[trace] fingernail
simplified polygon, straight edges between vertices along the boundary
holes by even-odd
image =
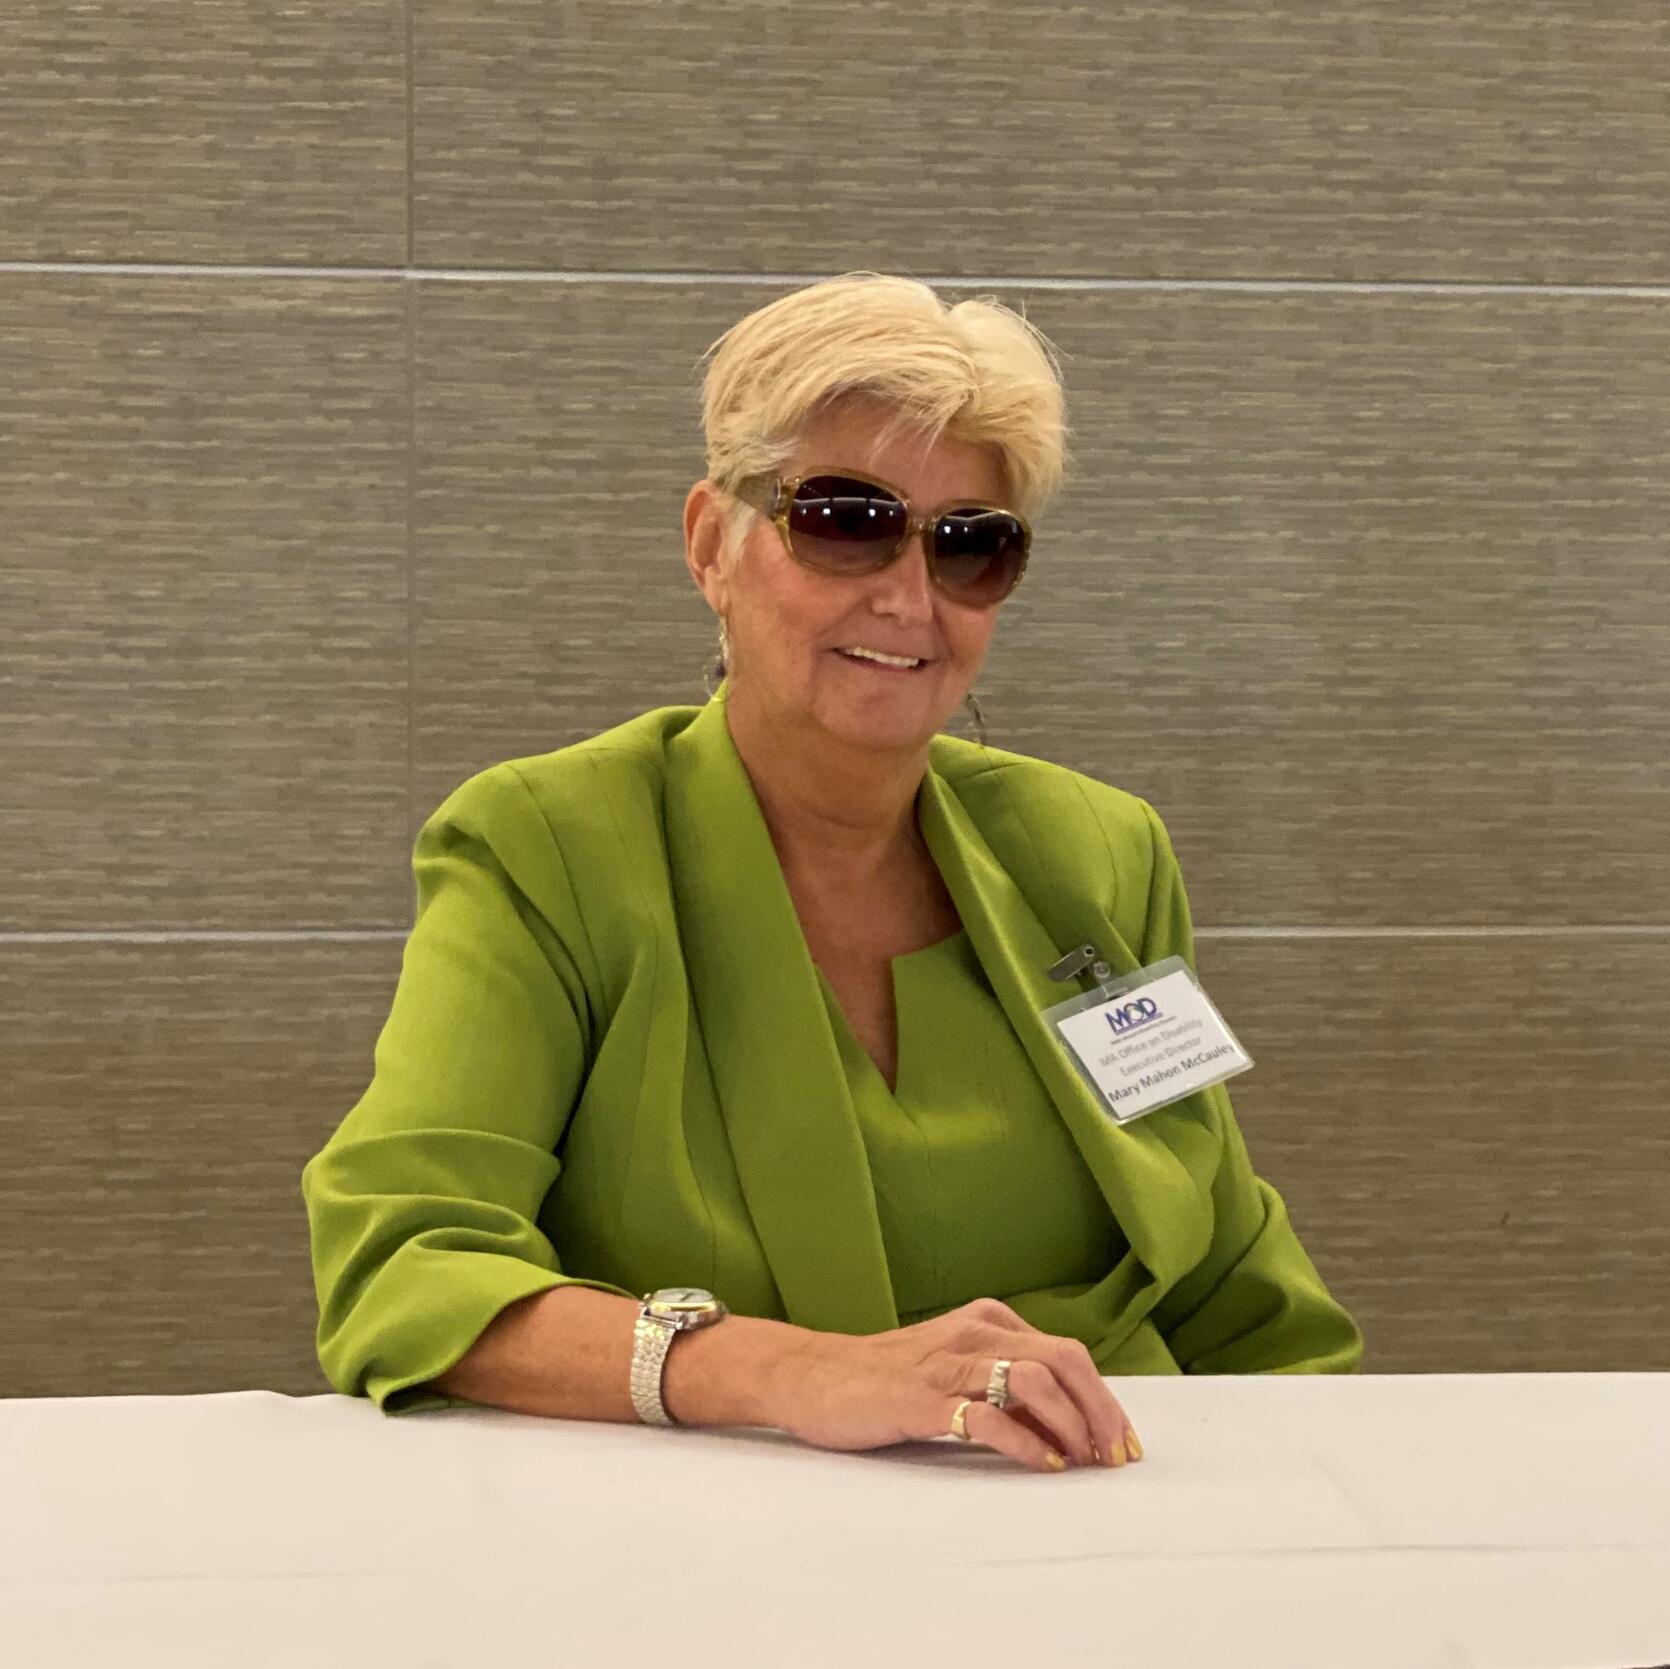
[[[1133,1428],[1127,1428],[1125,1446],[1130,1459],[1139,1460],[1143,1458],[1144,1451],[1135,1433]]]
[[[1046,1462],[1051,1469],[1057,1471],[1065,1470],[1066,1464],[1064,1458],[1058,1452],[1048,1451],[1046,1458]]]
[[[1109,1467],[1117,1467],[1125,1463],[1119,1444],[1110,1445],[1109,1450],[1102,1456],[1103,1464]]]

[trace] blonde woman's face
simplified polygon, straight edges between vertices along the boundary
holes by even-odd
[[[727,586],[733,703],[756,703],[762,717],[811,723],[852,745],[893,752],[923,746],[961,706],[981,669],[999,610],[955,603],[932,587],[921,537],[913,533],[898,559],[871,575],[843,576],[816,571],[791,558],[775,525],[760,515],[750,521]],[[850,471],[877,476],[902,490],[917,515],[952,501],[1010,502],[997,449],[943,436],[930,446],[906,429],[883,450],[878,443],[892,411],[852,398],[808,426],[784,476]],[[919,668],[901,671],[850,658],[841,652],[855,647],[924,660]]]

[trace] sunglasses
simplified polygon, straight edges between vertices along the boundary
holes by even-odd
[[[1027,521],[1014,510],[974,501],[956,500],[918,517],[901,491],[875,479],[842,471],[817,473],[796,478],[766,475],[749,478],[736,487],[736,496],[760,509],[776,526],[790,555],[806,566],[826,573],[855,576],[876,572],[898,559],[913,531],[922,535],[931,582],[946,598],[966,606],[986,608],[999,603],[1015,589],[1026,566],[1032,535]]]

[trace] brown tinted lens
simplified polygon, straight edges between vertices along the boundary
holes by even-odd
[[[944,590],[959,601],[975,606],[988,606],[1006,597],[1018,582],[1027,560],[1028,533],[1019,519],[1005,511],[971,508],[942,514],[935,524],[933,542],[935,571]]]
[[[864,572],[881,566],[897,547],[907,524],[907,510],[895,496],[873,483],[842,476],[816,476],[801,482],[789,507],[788,520],[794,553],[810,565],[834,571]]]

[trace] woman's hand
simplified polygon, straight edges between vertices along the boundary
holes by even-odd
[[[774,1402],[778,1428],[818,1447],[856,1451],[947,1435],[958,1402],[973,1398],[963,1420],[969,1437],[1040,1471],[1061,1469],[1049,1459],[1052,1452],[1077,1465],[1124,1465],[1126,1458],[1142,1458],[1125,1413],[1081,1342],[1042,1333],[997,1298],[981,1298],[927,1321],[876,1335],[812,1334],[783,1365]],[[1011,1359],[1008,1404],[1001,1410],[983,1400],[994,1360]]]

